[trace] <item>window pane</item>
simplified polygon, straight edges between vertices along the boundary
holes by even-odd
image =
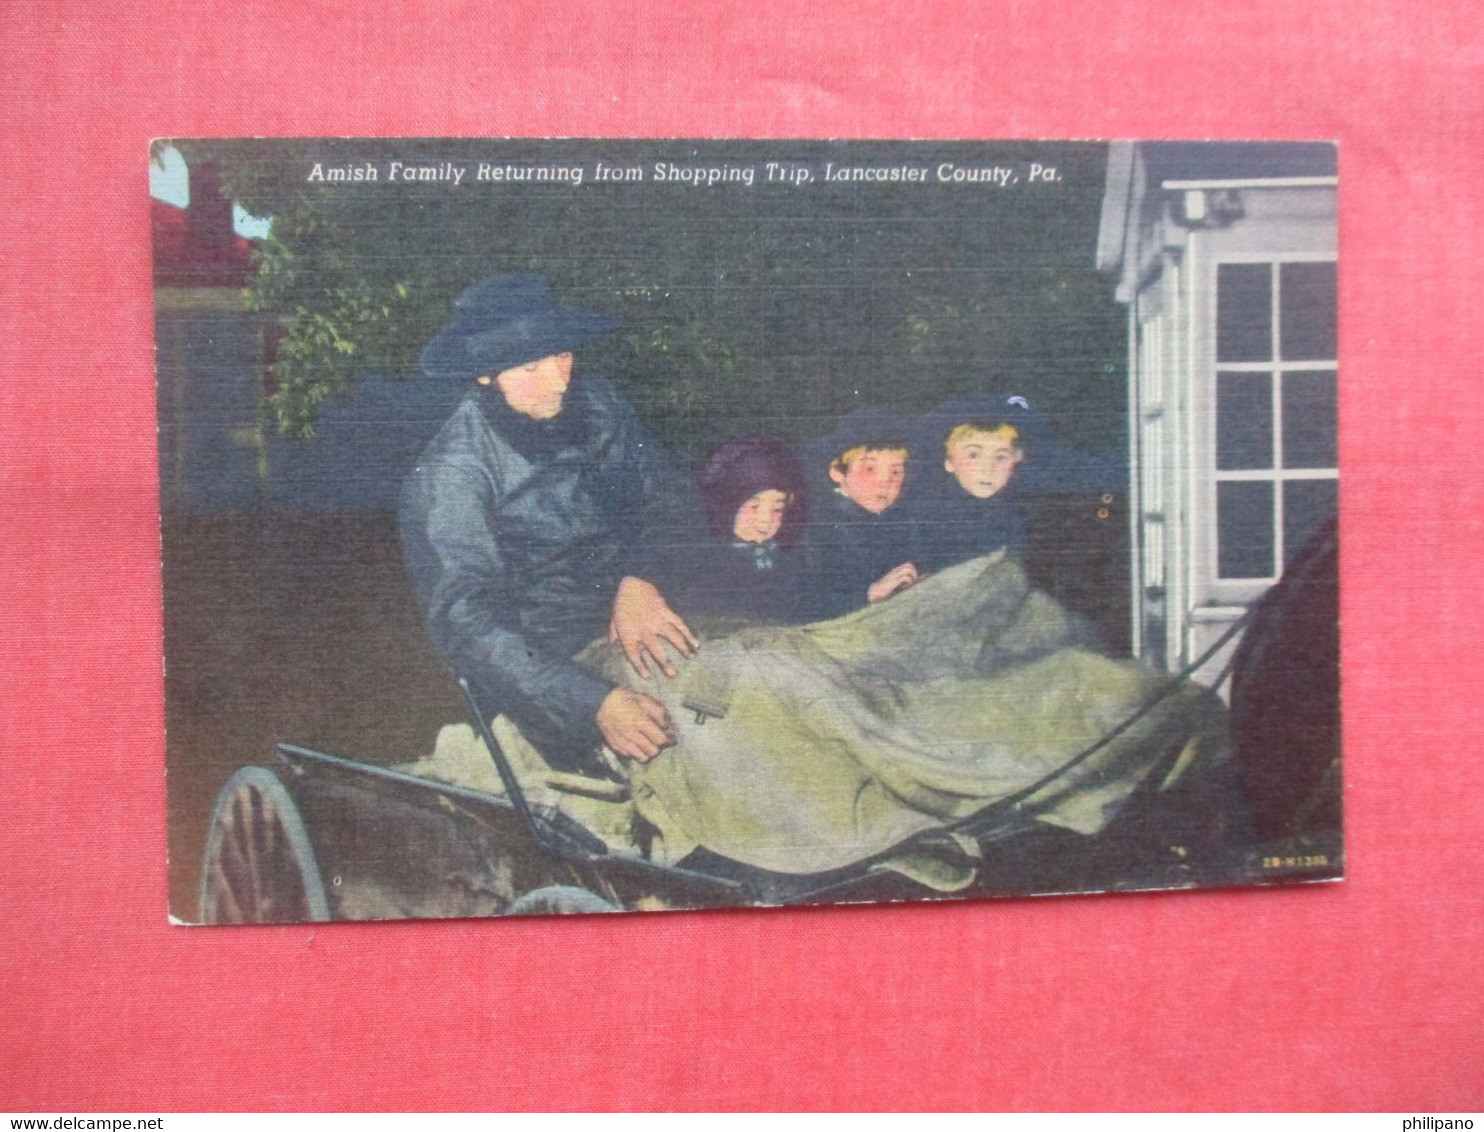
[[[1217,312],[1218,318],[1217,361],[1267,361],[1272,358],[1271,326],[1272,306],[1270,264],[1221,264],[1217,271]]]
[[[1337,512],[1337,480],[1291,480],[1284,483],[1284,529],[1285,561],[1291,561],[1300,552],[1311,536]]]
[[[1280,332],[1283,359],[1287,360],[1336,359],[1336,264],[1330,263],[1291,263],[1280,266]]]
[[[1219,373],[1217,390],[1217,468],[1223,470],[1270,468],[1274,467],[1272,396],[1272,375],[1264,373]]]
[[[1274,529],[1273,484],[1268,481],[1250,482],[1222,482],[1217,484],[1218,573],[1221,578],[1266,578],[1274,576],[1275,533]]]
[[[1333,468],[1337,466],[1337,433],[1336,382],[1334,370],[1314,372],[1289,372],[1282,378],[1283,428],[1283,466],[1289,468]]]

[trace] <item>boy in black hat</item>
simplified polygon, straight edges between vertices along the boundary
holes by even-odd
[[[404,484],[399,522],[407,568],[435,643],[452,667],[470,681],[483,705],[510,716],[555,766],[582,767],[601,742],[622,756],[645,761],[673,740],[673,725],[662,704],[643,693],[617,688],[571,659],[604,632],[620,643],[637,671],[648,678],[650,663],[673,675],[666,645],[688,655],[698,642],[653,584],[645,580],[668,531],[680,527],[689,492],[616,387],[598,376],[574,375],[572,350],[616,325],[608,316],[558,305],[540,275],[512,274],[489,278],[460,294],[449,322],[423,352],[422,368],[431,377],[468,384],[470,391],[424,452]]]
[[[906,479],[910,446],[901,420],[880,410],[866,409],[847,416],[829,436],[810,448],[811,475],[821,468],[831,487],[815,509],[804,536],[808,618],[816,620],[831,618],[885,599],[915,583],[921,575],[911,559],[910,528],[898,506]]]
[[[921,490],[911,504],[914,550],[923,569],[935,572],[977,556],[1003,549],[1013,557],[1024,557],[1028,534],[1028,515],[1017,478],[1027,454],[1027,438],[1037,432],[1033,415],[1025,398],[978,395],[949,402],[924,419],[920,446],[924,453]],[[930,465],[941,460],[938,470]]]
[[[982,411],[975,415],[958,414],[964,419],[939,417],[938,437],[922,442],[931,457],[942,462],[936,470],[926,466],[922,493],[913,500],[913,546],[923,570],[938,571],[1000,549],[1017,559],[1024,556],[1028,530],[1028,513],[1015,479],[1025,458],[1024,433],[1002,415]]]

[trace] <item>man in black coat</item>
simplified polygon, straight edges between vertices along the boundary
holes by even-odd
[[[573,376],[573,349],[616,325],[608,316],[559,306],[540,275],[510,274],[485,279],[460,295],[450,321],[423,352],[422,367],[433,378],[469,383],[469,393],[427,447],[403,486],[400,528],[407,568],[436,645],[453,668],[471,682],[482,704],[510,716],[555,766],[581,767],[600,742],[624,757],[645,761],[673,741],[674,725],[662,704],[641,692],[617,688],[572,660],[576,652],[606,633],[621,645],[636,671],[648,678],[651,664],[672,676],[666,644],[689,656],[698,642],[646,576],[663,555],[665,534],[687,522],[688,489],[616,387],[598,376]]]

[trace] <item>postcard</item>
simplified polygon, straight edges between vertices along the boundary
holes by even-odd
[[[496,139],[167,139],[151,147],[165,626],[171,916],[179,923],[311,922],[938,900],[1330,881],[1343,876],[1338,604],[1337,152],[1331,142]]]

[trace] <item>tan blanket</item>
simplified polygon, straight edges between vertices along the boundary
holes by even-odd
[[[677,659],[678,678],[640,681],[614,647],[595,644],[582,658],[616,682],[648,692],[666,704],[679,728],[679,742],[646,765],[622,761],[634,788],[632,800],[602,800],[569,792],[508,720],[496,719],[494,731],[533,800],[556,806],[599,834],[614,852],[635,852],[635,814],[657,831],[649,850],[662,863],[676,863],[699,846],[752,866],[793,874],[822,872],[884,855],[918,833],[938,829],[1047,780],[1023,805],[1030,817],[1085,834],[1101,831],[1140,783],[1158,770],[1164,787],[1227,756],[1225,711],[1217,696],[1136,664],[1099,656],[1080,620],[1028,583],[1018,565],[991,555],[945,571],[886,601],[833,621],[799,628],[748,628],[706,641],[695,659]],[[446,728],[432,757],[404,770],[502,793],[485,748],[466,724]],[[1152,708],[1089,758],[1067,765],[1152,702]],[[924,881],[949,890],[964,883],[958,869],[950,879]]]
[[[586,657],[612,680],[653,694],[667,706],[679,726],[679,742],[646,765],[629,764],[638,813],[660,831],[662,857],[675,862],[698,845],[747,864],[785,873],[817,873],[877,856],[915,834],[970,815],[1051,775],[1026,805],[1038,819],[1089,835],[1103,828],[1140,782],[1161,765],[1172,780],[1226,756],[1224,710],[1215,696],[1191,685],[1169,691],[1168,678],[1132,662],[1110,660],[1091,651],[1081,621],[1027,583],[1020,566],[992,555],[949,569],[884,602],[836,620],[802,628],[747,629],[705,644],[674,680],[640,681],[610,646],[597,647]],[[1158,704],[1117,738],[1064,774],[1056,772],[1151,701]]]

